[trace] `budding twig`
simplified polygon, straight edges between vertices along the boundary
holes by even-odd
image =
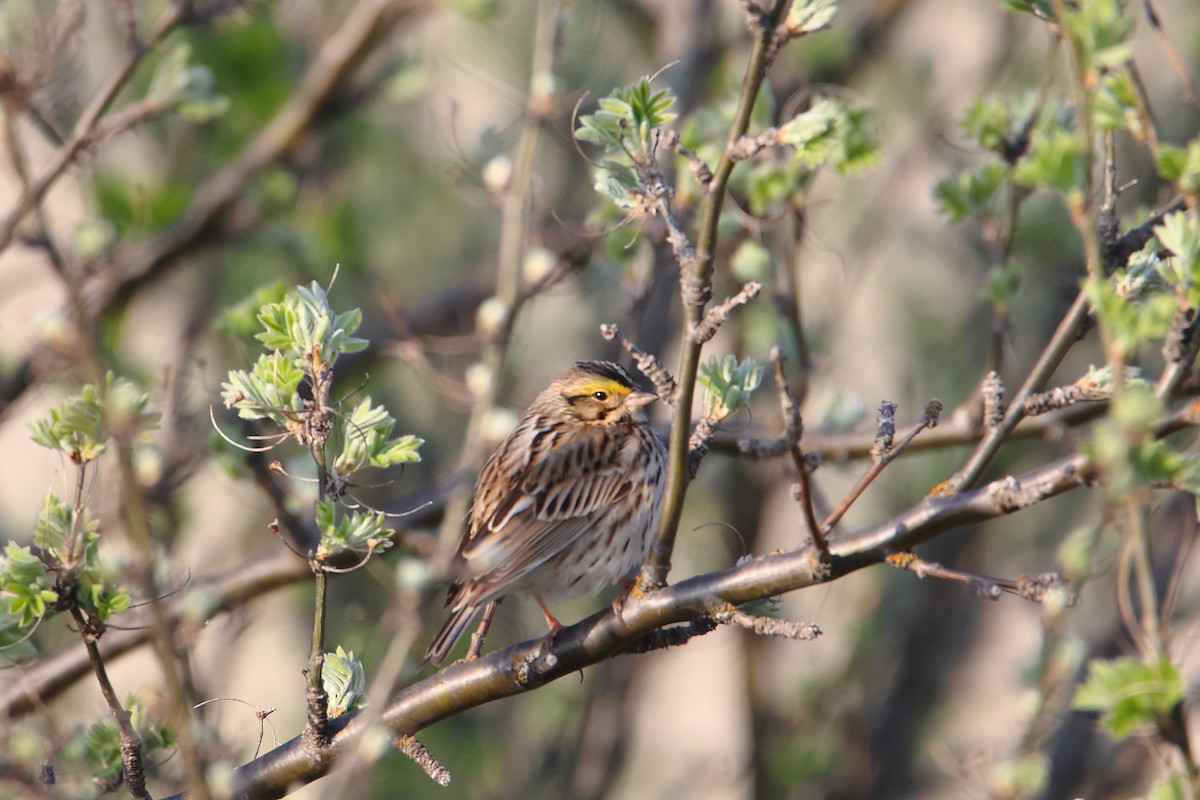
[[[1038,603],[1044,602],[1055,587],[1064,586],[1067,582],[1058,572],[1047,572],[1032,576],[1022,575],[1015,580],[978,575],[951,569],[937,563],[924,561],[909,550],[886,557],[887,563],[896,568],[910,571],[920,578],[931,577],[965,584],[975,593],[990,600],[998,600],[1004,592]],[[1066,601],[1071,606],[1077,601],[1074,593],[1066,592]]]
[[[884,400],[880,407],[880,424],[875,446],[872,450],[873,464],[841,502],[835,508],[826,519],[823,526],[823,532],[827,534],[832,529],[861,494],[892,460],[900,454],[915,437],[919,433],[927,428],[935,427],[943,407],[940,401],[933,399],[927,404],[922,420],[914,426],[895,448],[891,449],[891,443],[894,432],[894,416],[895,404]]]
[[[609,341],[618,340],[625,350],[631,354],[638,369],[651,381],[660,400],[673,407],[678,389],[675,379],[671,375],[662,365],[657,357],[642,350],[622,334],[616,324],[608,323],[600,325],[601,336]]]
[[[715,618],[719,623],[736,625],[751,631],[756,635],[788,638],[796,640],[809,641],[814,640],[822,634],[820,627],[814,623],[782,619],[750,614],[736,607],[716,614]]]
[[[1003,420],[1005,409],[1004,405],[1005,387],[1003,380],[997,371],[991,370],[984,380],[981,389],[983,400],[983,421],[986,428],[991,429],[998,427]]]
[[[394,742],[394,746],[413,761],[435,782],[444,787],[451,783],[452,777],[448,769],[444,766],[413,736],[402,736]]]
[[[709,310],[700,322],[693,327],[690,333],[692,340],[698,344],[702,344],[713,338],[721,326],[727,321],[733,309],[748,302],[758,295],[763,285],[756,281],[750,281],[735,295]]]

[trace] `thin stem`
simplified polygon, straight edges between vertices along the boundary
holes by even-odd
[[[328,698],[323,686],[322,676],[324,659],[328,577],[321,565],[313,558],[312,565],[314,576],[314,616],[307,672],[307,722],[305,730],[306,741],[319,749],[328,743],[327,722]]]
[[[1132,540],[1132,565],[1137,584],[1136,588],[1139,606],[1138,621],[1143,635],[1138,639],[1144,642],[1149,651],[1142,654],[1147,659],[1156,658],[1165,652],[1160,619],[1149,532],[1145,517],[1144,506],[1131,497],[1125,503],[1127,534]]]
[[[323,546],[319,543],[309,562],[314,575],[314,615],[307,671],[307,689],[306,693],[307,721],[304,733],[305,740],[316,753],[328,745],[328,697],[323,685],[323,667],[325,648],[328,576],[326,569],[326,556]],[[315,347],[307,367],[313,392],[313,407],[310,413],[317,419],[325,417],[333,411],[329,405],[333,372],[331,363],[324,360],[323,355]],[[313,429],[320,431],[319,437],[309,442],[309,449],[317,469],[318,503],[327,500],[329,486],[329,472],[326,427],[319,422]]]
[[[122,756],[122,773],[129,792],[139,800],[150,800],[151,796],[146,789],[142,749],[143,741],[131,724],[131,714],[122,706],[107,672],[106,665],[97,645],[97,635],[82,611],[76,606],[72,606],[70,612],[79,629],[103,697],[118,727]]]
[[[664,585],[671,566],[671,559],[688,482],[691,412],[702,346],[690,334],[704,317],[705,307],[711,294],[711,282],[718,236],[718,225],[729,179],[735,162],[732,156],[733,145],[748,131],[753,106],[765,78],[771,46],[771,34],[782,18],[790,0],[776,0],[759,36],[754,43],[743,82],[738,107],[703,204],[702,219],[691,273],[680,277],[685,287],[683,332],[679,368],[676,372],[678,395],[668,440],[669,454],[661,518],[649,558],[638,579],[638,586],[644,590]]]
[[[207,778],[207,761],[195,728],[196,721],[193,715],[194,693],[186,674],[186,664],[160,599],[158,586],[153,573],[153,553],[156,547],[151,534],[148,516],[135,473],[132,444],[127,440],[119,440],[117,450],[124,500],[127,535],[139,558],[136,570],[147,601],[150,618],[151,640],[162,669],[166,698],[174,724],[172,728],[177,737],[190,789],[199,800],[207,800],[213,796]]]

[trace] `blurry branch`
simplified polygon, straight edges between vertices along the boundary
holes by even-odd
[[[664,585],[671,566],[671,559],[689,477],[689,442],[692,404],[695,394],[702,344],[693,334],[706,318],[705,307],[710,297],[719,222],[725,198],[727,185],[734,166],[732,148],[748,130],[753,106],[765,78],[771,47],[771,34],[782,18],[789,0],[776,0],[759,21],[761,28],[748,61],[737,109],[702,206],[701,222],[693,253],[680,257],[682,244],[671,225],[672,217],[664,210],[664,218],[672,232],[670,238],[677,253],[684,306],[684,327],[679,364],[676,374],[678,390],[668,443],[669,453],[661,517],[649,558],[638,577],[638,584],[644,589]]]
[[[1194,107],[1200,109],[1200,99],[1197,95],[1196,89],[1190,77],[1188,68],[1163,28],[1160,16],[1152,0],[1143,0],[1142,5],[1148,22],[1171,66],[1182,86],[1182,93],[1183,99]]]
[[[105,268],[91,273],[82,291],[90,313],[100,314],[123,296],[154,275],[187,249],[197,245],[242,197],[248,184],[257,174],[289,152],[325,106],[350,79],[359,65],[384,42],[402,20],[410,20],[433,5],[431,0],[367,0],[354,6],[339,29],[324,43],[287,102],[232,162],[199,186],[181,218],[167,228],[137,244],[119,249]]]
[[[126,84],[141,60],[177,26],[181,24],[190,4],[181,0],[177,0],[168,5],[154,27],[147,41],[139,47],[130,50],[124,62],[94,96],[81,115],[68,139],[56,152],[43,172],[24,188],[13,210],[0,221],[0,253],[10,245],[17,227],[27,214],[39,205],[47,192],[84,149],[96,142],[101,118],[117,94]]]
[[[476,392],[466,427],[459,465],[460,474],[473,475],[485,454],[482,440],[487,420],[496,403],[509,339],[519,311],[532,295],[522,292],[521,267],[526,254],[535,177],[536,158],[542,129],[553,100],[546,92],[555,84],[550,78],[553,74],[559,7],[555,0],[541,0],[538,5],[527,106],[518,140],[511,174],[502,202],[495,288],[493,296],[480,305],[476,313],[476,332],[483,343],[483,352],[477,367],[483,379]],[[447,503],[447,511],[439,537],[448,547],[459,533],[470,504],[473,480],[463,480],[455,488]]]
[[[308,580],[313,576],[307,563],[290,552],[282,551],[260,557],[229,573],[193,582],[187,589],[162,604],[168,625],[202,625],[277,589]],[[42,704],[58,696],[88,674],[90,665],[87,652],[82,648],[69,648],[43,658],[0,691],[0,719],[10,720],[40,709]],[[147,643],[151,637],[148,629],[118,629],[109,627],[97,643],[100,654],[109,661]],[[399,546],[411,546],[426,554],[433,550],[433,535],[427,531],[410,529],[397,532]],[[417,525],[429,524],[436,512],[431,510],[426,517],[419,515],[409,520]]]
[[[666,626],[703,620],[696,633],[709,629],[712,615],[728,607],[823,583],[879,562],[957,527],[1005,516],[1094,481],[1094,467],[1087,455],[1075,454],[1021,475],[1005,477],[974,490],[947,496],[928,496],[910,508],[879,524],[829,541],[830,558],[826,567],[812,545],[748,559],[732,569],[691,578],[650,593],[630,595],[619,617],[609,608],[557,633],[553,637],[515,644],[470,662],[457,662],[402,690],[383,711],[381,720],[393,737],[409,736],[436,722],[482,704],[530,691],[622,652]],[[348,751],[365,731],[362,718],[348,715],[331,721],[331,750],[321,759],[310,758],[297,738],[235,771],[235,797],[248,799],[282,797],[298,784],[312,782],[329,771],[331,758]],[[1160,436],[1200,424],[1200,403],[1183,403],[1159,423],[1155,433]]]
[[[434,5],[433,0],[367,0],[354,6],[339,29],[324,43],[288,101],[232,161],[197,188],[190,203],[178,220],[142,241],[117,247],[105,262],[87,266],[79,291],[85,316],[94,319],[120,305],[142,285],[177,263],[177,259],[190,249],[202,246],[244,195],[248,184],[264,169],[288,153],[322,111],[343,90],[359,65],[379,47],[402,21],[411,20]],[[53,167],[21,197],[17,209],[0,223],[0,251],[10,242],[17,223],[33,206],[37,191],[44,193],[49,186],[38,188],[53,171],[55,179],[71,160],[65,157],[77,136],[94,127],[101,111],[112,99],[101,92],[76,126],[77,133],[60,152],[61,165],[54,172]],[[0,413],[28,387],[36,374],[27,357],[0,388]],[[180,24],[179,14],[191,4],[173,3],[155,30]],[[108,88],[114,94],[129,76],[123,75],[119,83],[115,77]],[[136,62],[127,65],[131,71]]]

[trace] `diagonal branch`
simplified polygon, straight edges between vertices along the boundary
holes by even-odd
[[[889,520],[829,542],[830,556],[826,565],[812,546],[751,558],[730,569],[689,579],[647,594],[631,593],[618,615],[609,608],[549,637],[512,645],[473,661],[455,663],[400,691],[382,713],[381,721],[395,737],[412,735],[435,722],[504,697],[525,693],[616,655],[647,634],[666,626],[708,617],[723,604],[737,605],[823,583],[882,561],[895,552],[907,550],[954,528],[1008,515],[1094,481],[1095,474],[1088,456],[1077,453],[1022,475],[999,479],[975,490],[948,496],[929,496]],[[282,797],[298,784],[309,783],[326,774],[334,760],[358,741],[367,726],[362,716],[347,715],[331,721],[332,744],[318,759],[307,754],[298,737],[235,771],[234,796],[245,800]],[[1156,428],[1159,437],[1200,423],[1200,404],[1182,403]]]
[[[93,272],[82,291],[90,312],[96,315],[166,266],[185,250],[197,244],[238,201],[253,178],[290,151],[325,106],[353,75],[358,66],[391,34],[398,24],[431,7],[433,0],[369,0],[355,5],[339,29],[324,43],[291,97],[235,159],[198,187],[188,208],[176,222],[145,240],[120,250],[104,268]]]

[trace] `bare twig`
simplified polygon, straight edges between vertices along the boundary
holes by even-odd
[[[1066,584],[1066,580],[1057,572],[1047,572],[1032,576],[1022,575],[1015,580],[977,575],[947,568],[940,564],[924,561],[911,552],[905,551],[888,556],[886,562],[892,566],[910,571],[920,578],[931,577],[966,584],[973,592],[989,599],[996,600],[1005,592],[1035,602],[1044,602],[1054,590]],[[1057,589],[1067,605],[1073,605],[1076,601],[1075,595],[1062,589]]]
[[[601,336],[608,341],[618,340],[624,349],[631,354],[638,369],[651,381],[660,400],[669,406],[674,404],[677,387],[675,380],[655,356],[644,351],[622,334],[616,324],[607,323],[600,326]]]
[[[496,612],[504,597],[490,601],[484,608],[478,625],[470,638],[467,652],[465,656],[465,660],[474,660],[480,656],[484,642],[492,624]]]
[[[894,424],[890,412],[894,412],[895,404],[884,401],[880,407],[880,429],[871,452],[873,460],[872,465],[826,518],[822,527],[824,533],[828,534],[865,490],[891,461],[907,448],[908,444],[924,429],[936,426],[942,407],[939,401],[931,400],[921,421],[911,428],[894,450],[891,446]]]
[[[692,328],[690,335],[698,344],[702,344],[712,339],[723,324],[728,321],[730,314],[734,308],[747,303],[759,294],[762,284],[754,280],[745,284],[741,290],[735,295],[709,310],[701,321]]]
[[[816,640],[822,633],[821,628],[814,623],[789,620],[750,614],[738,608],[731,608],[715,615],[715,619],[722,624],[732,624],[746,629],[759,636],[779,637],[805,641]]]
[[[452,777],[448,769],[439,762],[418,740],[411,736],[402,736],[395,741],[394,746],[418,765],[430,779],[444,787],[451,783]]]
[[[810,538],[817,550],[824,555],[828,556],[828,546],[822,529],[816,518],[810,466],[801,446],[803,426],[799,408],[786,376],[782,351],[774,346],[769,353],[774,366],[774,374],[784,425],[783,439],[787,442],[789,451],[798,476],[799,494],[797,500],[800,504]]]
[[[983,400],[983,421],[985,428],[994,429],[1001,423],[1004,415],[1004,398],[1005,388],[1004,383],[999,373],[993,370],[988,374],[983,383],[981,389]]]
[[[1169,61],[1173,70],[1182,85],[1184,99],[1193,106],[1200,108],[1200,100],[1197,95],[1196,89],[1191,80],[1189,70],[1163,28],[1160,17],[1152,0],[1143,0],[1143,6],[1147,20]]]
[[[962,468],[943,485],[943,492],[958,492],[974,484],[982,474],[987,465],[1024,416],[1025,402],[1033,393],[1042,389],[1069,349],[1078,339],[1088,315],[1088,304],[1084,293],[1080,292],[1060,323],[1050,341],[1021,387],[1012,399],[1002,422],[987,432]]]
[[[87,651],[92,670],[100,686],[101,692],[118,729],[121,750],[122,776],[131,794],[140,800],[152,800],[146,788],[142,746],[144,742],[132,725],[130,712],[123,707],[109,678],[104,659],[96,644],[101,629],[85,616],[77,606],[72,606],[70,612],[77,625]]]

